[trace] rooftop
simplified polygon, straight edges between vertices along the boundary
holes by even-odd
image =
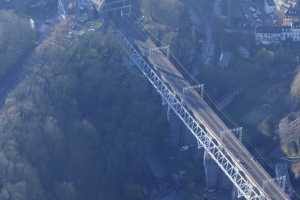
[[[300,16],[300,9],[295,8],[292,8],[288,9],[288,10],[285,15],[285,16],[290,17],[288,16],[292,17],[296,16]]]

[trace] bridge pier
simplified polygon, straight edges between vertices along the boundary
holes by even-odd
[[[232,190],[232,195],[231,200],[240,200],[242,197],[240,193],[238,192],[237,188],[233,187]]]
[[[214,161],[209,155],[206,151],[204,151],[203,162],[205,173],[205,178],[206,184],[208,191],[213,191],[222,190],[231,191],[232,189],[232,184],[230,181],[223,173]]]
[[[195,148],[198,146],[197,142],[187,128],[171,109],[163,99],[162,98],[162,103],[163,109],[164,109],[167,116],[167,117],[169,123],[170,131],[169,139],[170,137],[170,144],[178,150],[183,149],[186,147],[186,149]]]
[[[191,135],[189,131],[184,125],[178,118],[174,112],[170,109],[166,102],[162,98],[162,105],[164,109],[168,119],[170,129],[168,137],[169,138],[168,142],[174,149],[174,154],[179,154],[177,153],[190,150],[193,152],[197,151],[199,145],[192,135]],[[202,163],[204,171],[205,181],[208,191],[232,191],[232,184],[228,178],[223,173],[215,162],[203,148],[200,153],[199,151],[194,155],[202,159]],[[226,199],[230,199],[230,195],[226,198]],[[200,170],[198,174],[201,174]],[[227,192],[228,195],[231,192]],[[201,153],[203,149],[203,154]]]
[[[205,150],[204,153],[203,162],[205,173],[205,178],[206,186],[209,191],[213,191],[217,190],[218,186],[218,167],[210,157],[208,153]]]
[[[67,14],[65,7],[64,2],[63,0],[58,0],[57,7],[58,16],[62,19],[66,19],[65,18]]]
[[[280,162],[275,165],[275,174],[276,178],[275,179],[277,183],[281,188],[284,191],[291,197],[293,196],[295,192],[291,183],[290,176],[289,177],[288,163],[284,162]]]

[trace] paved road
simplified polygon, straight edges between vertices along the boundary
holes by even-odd
[[[243,170],[253,183],[264,189],[265,192],[270,199],[275,200],[287,200],[288,198],[275,183],[270,181],[271,177],[252,156],[249,152],[232,133],[222,134],[220,133],[224,130],[228,130],[225,124],[194,89],[184,96],[184,102],[199,122],[203,122],[209,131],[222,142],[229,155],[242,166]],[[144,32],[137,28],[134,23],[125,20],[119,25],[122,31],[141,53],[146,58],[166,84],[170,86],[177,95],[182,96],[183,87],[184,88],[191,85],[190,84],[180,71],[176,67],[175,65],[171,63],[167,57],[160,53],[154,54],[150,57],[149,54],[149,48],[158,48],[152,39]]]

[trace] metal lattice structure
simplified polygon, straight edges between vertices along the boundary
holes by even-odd
[[[96,4],[96,6],[98,13],[112,12],[116,11],[120,11],[121,15],[122,16],[126,16],[130,15],[132,9],[132,5],[130,0],[121,0],[109,1],[109,2],[105,0],[92,0],[95,1],[99,1],[102,3],[100,4]]]
[[[271,198],[267,196],[262,188],[258,185],[248,176],[246,171],[240,166],[239,162],[235,161],[231,155],[227,152],[219,139],[208,129],[204,126],[202,122],[196,119],[193,114],[183,102],[181,98],[172,91],[172,88],[167,85],[155,71],[151,66],[141,55],[138,51],[122,33],[119,33],[121,39],[124,43],[130,55],[131,60],[136,64],[139,69],[152,85],[174,112],[178,116],[200,144],[208,152],[211,157],[217,164],[227,176],[238,190],[238,191],[245,199],[250,200],[270,200]]]
[[[59,15],[63,18],[61,19],[65,19],[67,14],[66,11],[65,7],[62,1],[63,0],[58,0],[58,7]]]

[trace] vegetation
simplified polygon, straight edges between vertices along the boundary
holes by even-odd
[[[300,98],[300,73],[298,72],[295,77],[291,85],[290,93],[291,97],[296,101],[299,102]]]
[[[8,193],[27,200],[46,199],[72,200],[77,199],[119,199],[127,195],[131,199],[139,199],[143,196],[145,179],[151,172],[147,170],[144,160],[146,152],[149,148],[159,148],[167,130],[166,119],[160,106],[160,100],[139,75],[133,70],[128,70],[128,61],[115,39],[114,34],[108,30],[104,30],[98,33],[87,33],[80,36],[73,35],[69,39],[66,34],[72,23],[66,22],[57,26],[53,34],[37,48],[31,62],[35,64],[27,66],[27,78],[10,95],[7,99],[1,115],[1,140],[3,149],[0,149],[0,166],[4,170],[7,162],[23,171],[4,175],[9,178],[4,181],[0,195],[4,196]],[[32,172],[25,169],[32,169]]]
[[[274,53],[272,51],[265,48],[260,49],[257,53],[256,58],[256,59],[259,64],[263,66],[267,66],[273,63],[274,57]]]
[[[30,25],[29,19],[23,18],[18,17],[17,15],[10,11],[6,11],[0,10],[0,61],[1,59],[0,68],[0,80],[13,68],[17,65],[22,64],[19,62],[23,61],[23,57],[29,52],[30,52],[33,47],[35,43],[35,32]]]
[[[30,17],[44,19],[50,16],[51,16],[55,15],[57,6],[57,1],[47,0],[2,0],[1,4],[0,5],[0,9],[3,8],[7,8],[15,10],[18,14],[23,15],[32,16]]]
[[[151,0],[142,0],[140,3],[139,2],[142,14],[151,19],[155,22],[165,25],[173,26],[178,26],[178,23],[180,20],[181,15],[183,11],[183,3],[180,2],[182,1],[176,0],[164,0],[157,2],[159,1]]]

